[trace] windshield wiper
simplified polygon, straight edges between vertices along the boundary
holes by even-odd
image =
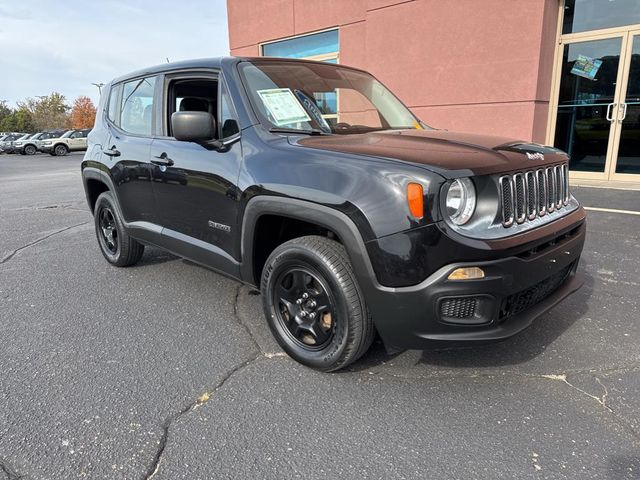
[[[319,129],[298,129],[279,127],[271,127],[268,132],[275,133],[285,133],[296,134],[317,135],[326,135],[330,134]]]

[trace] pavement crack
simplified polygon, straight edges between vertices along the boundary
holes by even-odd
[[[239,284],[236,290],[234,300],[234,318],[235,322],[243,328],[247,334],[253,345],[255,350],[260,354],[264,354],[260,346],[249,327],[242,319],[239,313],[238,308],[240,296],[243,286],[242,284]]]
[[[7,475],[8,480],[19,480],[25,477],[19,474],[12,468],[8,465],[4,459],[0,458],[0,471],[5,473],[6,477]]]
[[[232,367],[212,389],[206,391],[198,396],[196,400],[185,407],[181,410],[168,417],[162,424],[162,434],[160,440],[159,445],[151,465],[148,469],[144,477],[145,480],[151,480],[159,471],[165,450],[169,437],[171,427],[184,416],[197,409],[208,402],[232,377],[243,370],[256,361],[264,357],[269,358],[273,358],[263,353],[259,345],[248,326],[243,322],[238,312],[238,306],[242,285],[238,285],[234,297],[234,321],[244,329],[252,343],[254,352],[250,358]]]
[[[56,235],[77,227],[85,225],[91,222],[90,221],[86,221],[81,223],[59,229],[24,245],[14,250],[0,260],[0,265],[5,263],[12,259],[16,255],[22,251],[43,241]]]
[[[606,398],[608,394],[608,390],[606,388],[602,383],[599,378],[594,376],[597,383],[602,387],[604,391],[602,397],[597,396],[590,393],[576,386],[567,380],[567,374],[545,374],[540,377],[554,380],[561,381],[580,393],[594,400],[611,413],[615,412],[608,406],[606,402]]]
[[[640,441],[640,433],[623,417],[619,414],[606,402],[609,395],[609,390],[599,377],[595,375],[592,376],[602,389],[602,395],[600,396],[594,395],[578,387],[567,380],[567,374],[551,374],[549,375],[542,375],[540,377],[558,381],[561,381],[576,391],[594,400],[599,404],[615,418],[620,425],[633,435],[636,440]]]
[[[162,425],[162,434],[157,451],[155,455],[152,463],[144,477],[145,480],[151,480],[159,471],[165,450],[169,437],[171,427],[184,416],[197,409],[206,403],[235,375],[240,372],[253,363],[261,358],[261,354],[257,353],[250,358],[238,364],[229,370],[223,377],[212,389],[207,391],[202,394],[193,402],[188,405],[178,412],[172,415],[165,420]]]

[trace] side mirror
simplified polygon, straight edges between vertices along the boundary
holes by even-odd
[[[171,121],[173,136],[178,140],[182,141],[203,142],[215,139],[217,133],[216,120],[210,113],[199,111],[179,111],[172,114]]]

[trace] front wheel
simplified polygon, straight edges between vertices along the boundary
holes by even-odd
[[[132,265],[138,262],[142,256],[144,251],[144,246],[129,236],[125,229],[122,221],[119,216],[114,199],[111,193],[107,191],[102,193],[96,201],[94,212],[94,217],[95,229],[99,245],[102,253],[106,260],[114,266],[123,267]]]
[[[32,145],[29,145],[25,147],[24,152],[27,155],[34,155],[36,152],[36,147]]]
[[[373,341],[375,330],[345,250],[341,244],[328,238],[316,236],[307,236],[285,242],[274,250],[269,257],[263,270],[261,285],[264,311],[272,333],[280,345],[292,358],[305,365],[323,371],[333,371],[344,367],[355,361],[367,351]]]

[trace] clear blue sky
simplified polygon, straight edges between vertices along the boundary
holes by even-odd
[[[65,95],[70,104],[78,95],[87,95],[97,103],[98,97],[97,89],[91,82],[104,82],[133,70],[165,62],[167,57],[172,61],[187,59],[229,55],[226,4],[225,0],[25,0],[0,0],[0,100],[7,100],[12,107],[16,101],[57,91]]]

